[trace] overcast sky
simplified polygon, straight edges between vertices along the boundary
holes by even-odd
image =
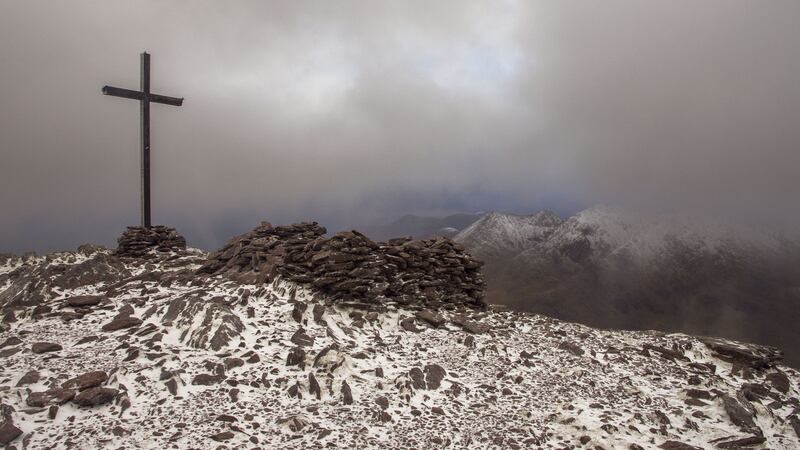
[[[139,52],[146,50],[152,54],[152,91],[186,99],[183,107],[152,105],[153,221],[177,227],[195,246],[210,247],[264,219],[277,223],[314,218],[331,229],[390,220],[399,214],[489,210],[527,212],[545,206],[566,214],[599,202],[645,208],[697,208],[730,218],[758,218],[790,228],[800,224],[800,56],[800,3],[796,0],[612,1],[313,1],[78,1],[0,0],[0,252],[72,248],[83,242],[111,243],[126,225],[139,223],[138,105],[135,101],[102,96],[103,84],[139,89]]]

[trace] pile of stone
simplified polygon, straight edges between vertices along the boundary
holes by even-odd
[[[178,251],[186,249],[186,243],[185,238],[178,234],[174,228],[163,226],[154,226],[149,228],[143,227],[127,227],[127,229],[118,239],[118,247],[115,253],[120,256],[133,257],[143,257],[154,254],[153,252],[164,253]]]
[[[485,282],[480,271],[482,263],[466,253],[463,246],[446,238],[423,240],[400,238],[377,243],[357,231],[340,232],[331,237],[325,237],[326,230],[315,222],[305,222],[291,225],[274,227],[266,221],[251,232],[235,237],[220,250],[210,255],[208,260],[198,270],[198,274],[223,274],[235,279],[259,284],[271,281],[279,275],[285,279],[313,287],[334,301],[358,304],[376,304],[395,302],[404,305],[418,304],[433,307],[456,305],[482,307]]]

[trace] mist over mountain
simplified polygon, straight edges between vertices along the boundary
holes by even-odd
[[[788,363],[800,366],[800,353],[796,348],[800,335],[800,246],[795,238],[742,226],[735,226],[684,215],[644,215],[607,207],[593,207],[564,220],[546,211],[527,216],[497,213],[487,214],[454,237],[487,264],[484,269],[488,284],[487,299],[491,302],[600,327],[630,329],[653,329],[722,336],[778,346],[786,350]]]
[[[361,231],[372,238],[378,240],[383,240],[403,236],[412,236],[416,238],[428,238],[436,235],[451,237],[478,220],[483,214],[458,213],[442,217],[423,216],[408,214],[386,224],[360,227]]]

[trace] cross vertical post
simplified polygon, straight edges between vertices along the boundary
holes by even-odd
[[[141,213],[142,226],[146,228],[151,228],[151,206],[150,183],[150,109],[149,105],[150,85],[150,56],[146,51],[140,54],[141,76],[141,86],[142,98],[140,102],[141,114]]]
[[[151,220],[150,149],[150,103],[158,103],[181,107],[184,99],[155,94],[150,92],[150,56],[146,51],[140,55],[141,81],[140,86],[141,90],[137,91],[109,86],[102,87],[102,94],[136,100],[140,101],[140,130],[141,152],[141,165],[140,169],[141,181],[140,191],[141,195],[141,225],[145,228],[152,228]]]

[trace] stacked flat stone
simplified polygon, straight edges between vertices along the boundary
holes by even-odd
[[[483,299],[485,282],[480,271],[482,263],[467,253],[463,246],[446,238],[419,240],[402,238],[376,243],[357,231],[340,232],[331,237],[325,237],[326,230],[315,222],[307,222],[285,226],[272,227],[269,223],[264,222],[251,232],[234,238],[221,249],[211,255],[206,263],[198,270],[198,274],[224,274],[235,279],[259,284],[273,280],[277,276],[299,283],[309,285],[325,294],[334,301],[358,304],[378,304],[393,302],[405,305],[419,304],[430,307],[443,307],[459,305],[485,307]]]
[[[163,226],[154,226],[150,228],[140,227],[127,227],[127,229],[118,239],[118,247],[115,253],[120,256],[133,257],[144,257],[155,254],[155,252],[162,253],[173,252],[187,249],[185,238],[178,234],[174,228]]]

